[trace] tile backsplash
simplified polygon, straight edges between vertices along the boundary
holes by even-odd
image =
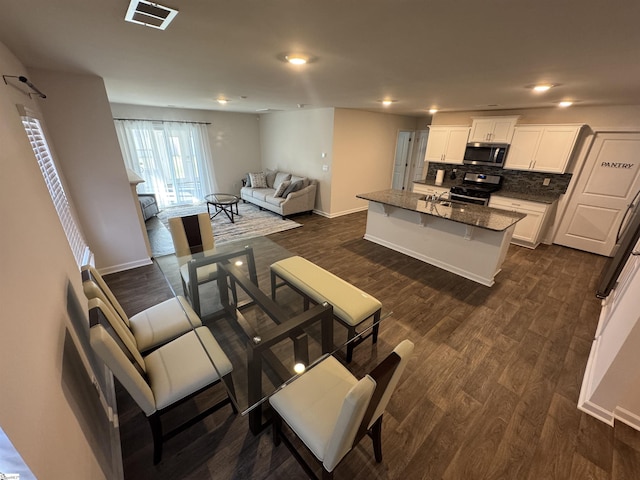
[[[463,165],[458,164],[436,163],[430,162],[428,166],[425,180],[429,183],[435,181],[437,170],[445,169],[445,179],[449,181],[450,175],[455,168],[456,170],[456,181],[461,182],[465,172],[470,171],[476,173],[499,175],[503,177],[502,189],[510,191],[528,193],[533,192],[541,194],[559,195],[565,193],[573,174],[556,174],[503,169],[499,167]],[[551,179],[548,186],[544,186],[543,181],[547,178]]]

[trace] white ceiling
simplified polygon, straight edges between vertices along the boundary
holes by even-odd
[[[130,0],[1,0],[0,39],[26,66],[103,76],[110,102],[245,112],[255,112],[262,109],[291,110],[303,103],[307,108],[342,107],[421,116],[433,105],[444,111],[548,107],[563,99],[575,100],[578,105],[640,104],[640,1],[636,0],[261,0],[163,0],[159,2],[180,12],[165,32],[123,21]],[[279,55],[298,49],[316,56],[318,60],[300,68],[279,61]],[[545,94],[534,94],[524,86],[538,82],[560,84]],[[387,97],[398,101],[384,109],[378,101]],[[215,101],[219,95],[231,100],[223,107]],[[0,72],[8,76],[23,72]]]

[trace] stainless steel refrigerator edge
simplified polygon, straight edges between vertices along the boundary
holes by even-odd
[[[640,190],[629,205],[624,215],[617,234],[613,257],[608,261],[601,274],[596,293],[596,296],[603,299],[607,297],[615,286],[616,282],[630,255],[640,255],[640,251],[633,251],[640,238]]]

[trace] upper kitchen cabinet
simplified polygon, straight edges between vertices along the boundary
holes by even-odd
[[[429,134],[425,156],[425,161],[462,164],[465,150],[469,133],[469,127],[463,126],[431,126],[429,129]]]
[[[573,151],[581,129],[583,125],[528,125],[515,127],[513,138],[504,165],[504,169],[526,170],[561,174],[565,172]]]
[[[507,117],[483,117],[473,118],[471,130],[468,142],[497,143],[511,143],[516,123],[519,117],[517,116],[509,116]]]

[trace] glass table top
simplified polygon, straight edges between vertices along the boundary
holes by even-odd
[[[295,255],[265,237],[256,237],[239,241],[216,245],[215,249],[181,258],[172,255],[155,258],[176,295],[188,297],[184,292],[179,265],[186,265],[182,270],[189,270],[188,277],[193,279],[198,268],[211,268],[214,264],[219,278],[200,285],[194,307],[233,365],[233,388],[226,387],[239,411],[248,416],[251,429],[255,434],[262,429],[268,397],[317,362],[343,348],[347,338],[346,329],[334,324],[331,305],[313,305],[304,313],[302,296],[288,287],[277,288],[276,302],[271,299],[270,264]],[[366,335],[372,327],[360,329],[362,335]],[[189,287],[193,297],[195,282],[190,282]],[[216,367],[212,359],[212,368]]]

